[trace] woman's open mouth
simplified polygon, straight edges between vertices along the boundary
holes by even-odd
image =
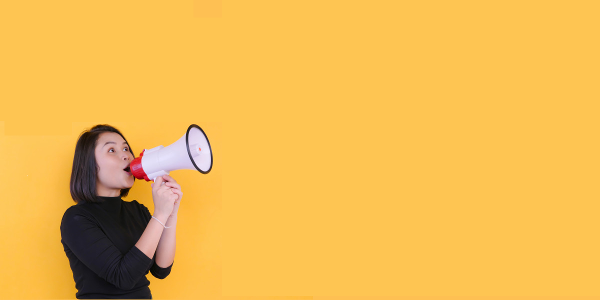
[[[129,166],[124,169],[123,169],[130,177],[132,174],[130,171],[130,167]]]

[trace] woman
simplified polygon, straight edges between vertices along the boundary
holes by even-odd
[[[147,277],[148,271],[157,278],[164,279],[169,275],[174,261],[176,240],[175,235],[178,208],[183,194],[180,187],[174,179],[167,175],[156,178],[155,183],[151,184],[154,207],[154,214],[150,215],[149,209],[135,200],[128,202],[121,200],[127,195],[135,180],[129,170],[129,164],[134,158],[133,152],[120,132],[114,127],[107,125],[96,125],[88,131],[83,131],[76,144],[70,183],[70,192],[76,204],[68,208],[63,216],[60,228],[64,250],[69,260],[77,290],[76,299],[120,298],[152,299]]]

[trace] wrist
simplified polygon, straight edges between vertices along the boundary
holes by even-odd
[[[170,216],[165,224],[166,226],[171,227],[176,225],[177,221],[177,215],[175,214]]]
[[[160,221],[164,223],[162,224],[166,223],[169,218],[169,216],[168,215],[158,214],[154,214],[152,215],[155,219],[156,218]]]

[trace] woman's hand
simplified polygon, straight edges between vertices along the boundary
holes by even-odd
[[[160,176],[155,179],[155,183],[151,184],[152,189],[152,193],[154,204],[154,215],[163,219],[163,222],[171,215],[174,207],[174,203],[179,197],[178,195],[172,192],[170,187],[167,187],[163,177]]]
[[[177,214],[179,207],[180,202],[183,195],[182,190],[181,192],[181,187],[171,176],[167,175],[163,175],[162,177],[164,181],[166,187],[170,188],[171,192],[177,196],[176,200],[175,198],[173,209],[169,217],[173,216],[177,217]],[[153,186],[153,184],[150,185]]]

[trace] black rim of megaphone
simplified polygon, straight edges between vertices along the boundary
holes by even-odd
[[[204,131],[203,132],[202,128],[195,124],[191,124],[188,128],[186,132],[186,143],[188,154],[195,168],[200,172],[204,174],[206,174],[210,172],[212,168],[213,162],[212,149],[208,138]],[[199,129],[205,137],[209,147],[211,158],[211,163],[209,169],[206,171],[202,171],[195,163],[190,150],[189,145],[189,134],[190,130],[195,127]]]

